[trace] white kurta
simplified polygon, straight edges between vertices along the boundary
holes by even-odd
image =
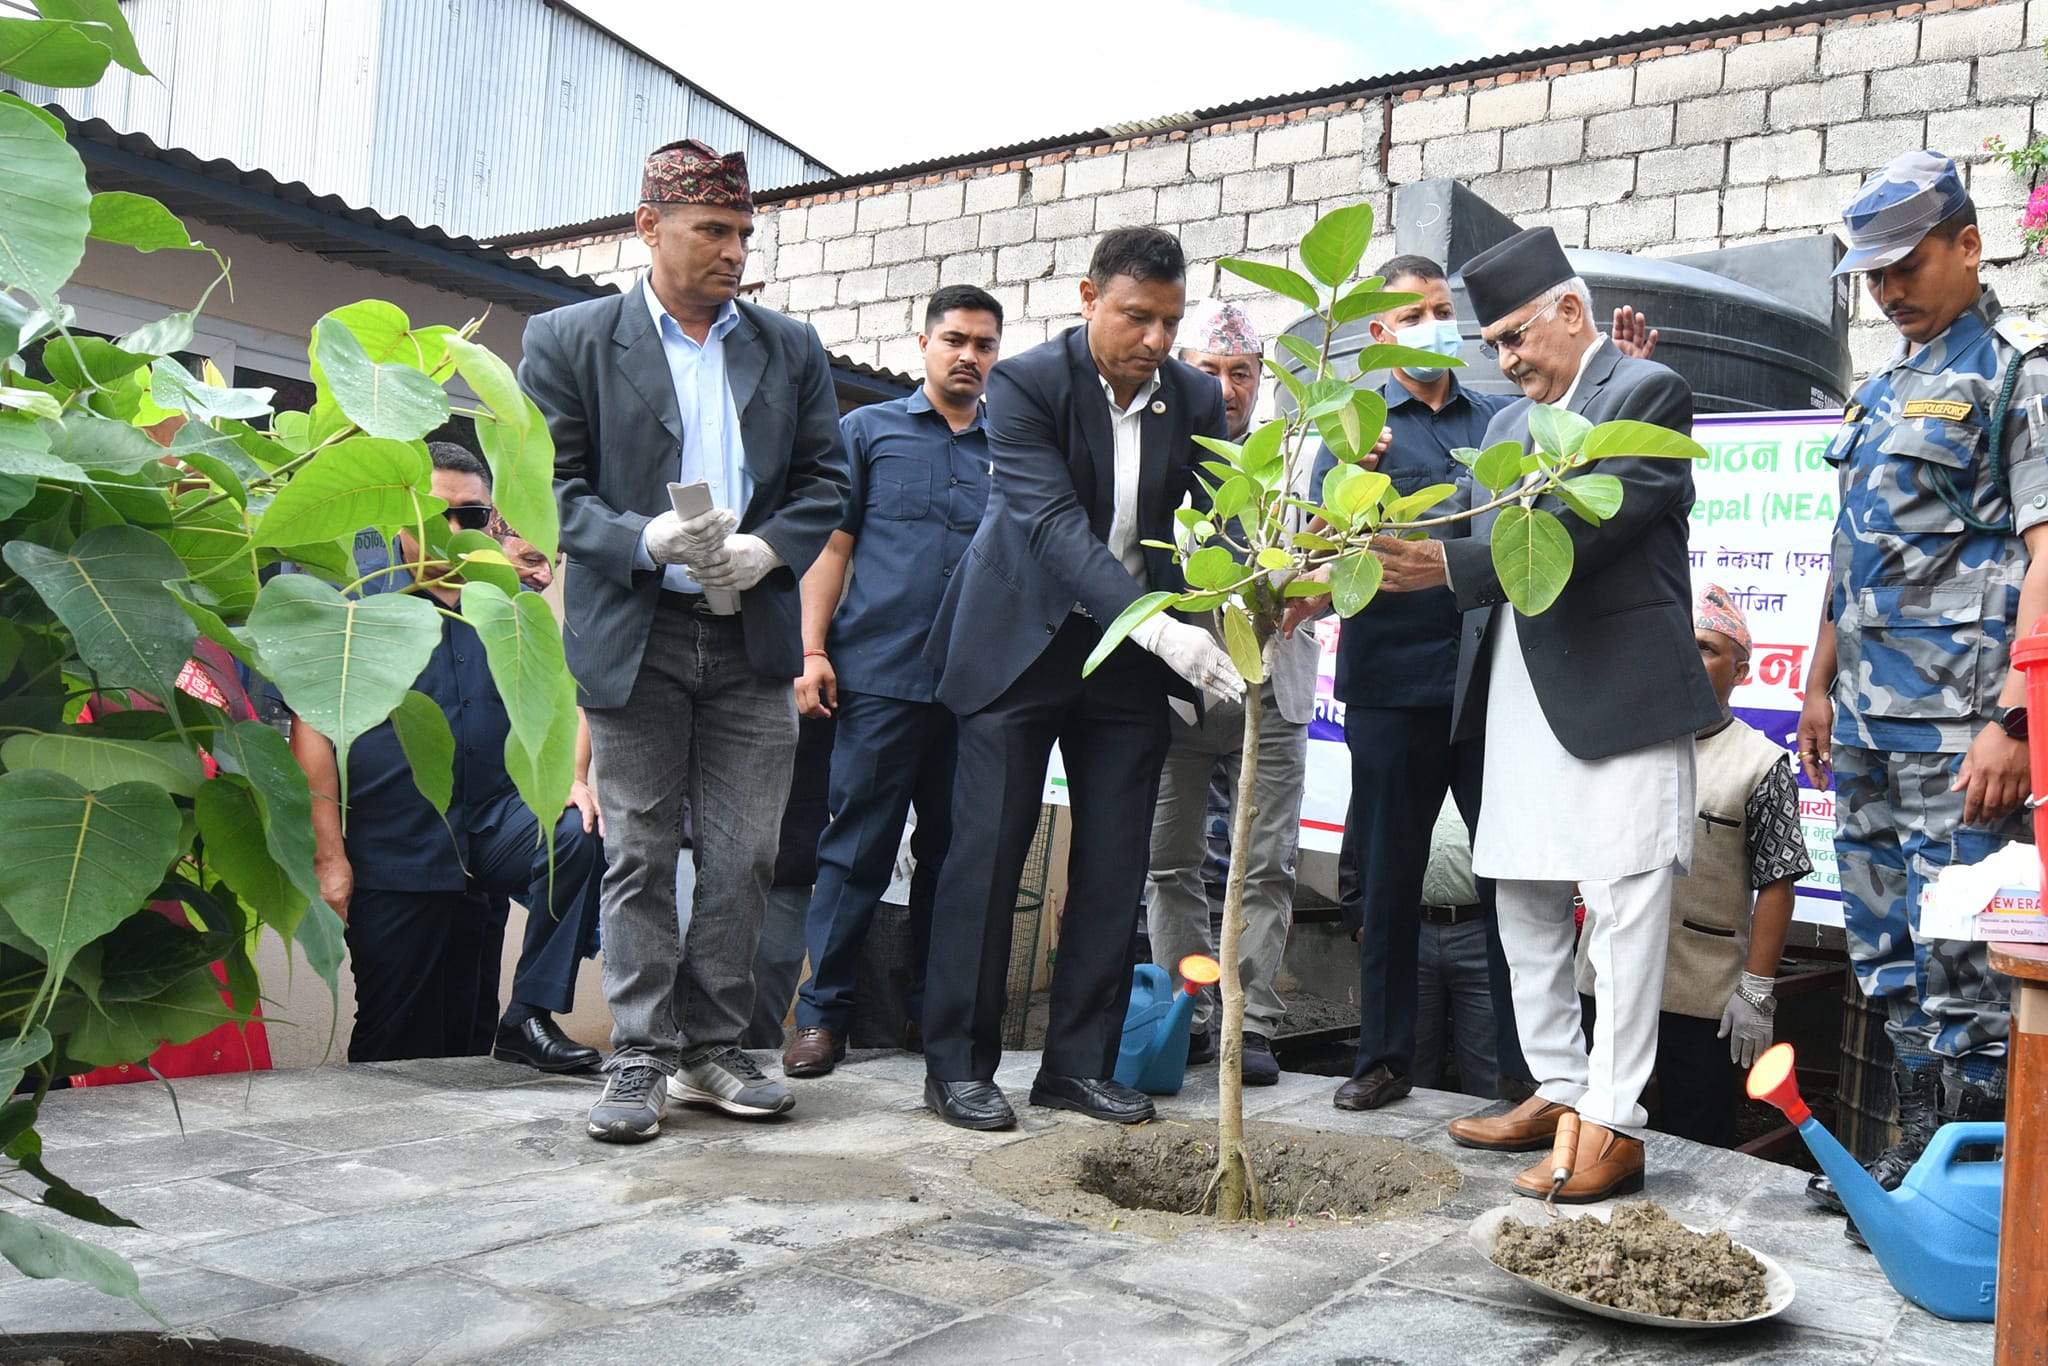
[[[1514,610],[1503,604],[1489,647],[1492,653],[1487,702],[1482,801],[1473,852],[1474,873],[1496,879],[1571,882],[1612,879],[1675,865],[1682,871],[1690,864],[1695,817],[1693,736],[1688,734],[1608,758],[1588,761],[1570,754],[1555,737],[1541,708],[1520,646]]]

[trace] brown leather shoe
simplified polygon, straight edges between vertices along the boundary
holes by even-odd
[[[817,1077],[829,1074],[845,1055],[846,1047],[843,1037],[834,1031],[821,1027],[804,1027],[798,1029],[781,1056],[785,1075],[792,1077]]]
[[[1582,1120],[1571,1176],[1554,1197],[1557,1203],[1586,1204],[1643,1190],[1644,1146],[1641,1141],[1589,1121]],[[1538,1199],[1550,1198],[1554,1172],[1549,1156],[1517,1175],[1513,1183],[1516,1193]]]
[[[1451,1121],[1448,1127],[1450,1137],[1462,1146],[1499,1151],[1533,1151],[1551,1144],[1560,1117],[1571,1108],[1533,1095],[1511,1110],[1498,1116],[1467,1116]]]

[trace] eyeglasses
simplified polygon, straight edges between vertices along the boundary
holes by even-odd
[[[1545,316],[1555,310],[1562,301],[1562,297],[1554,300],[1518,327],[1502,332],[1490,341],[1482,341],[1480,348],[1481,354],[1488,359],[1498,359],[1501,351],[1518,349],[1524,340],[1528,329]]]
[[[447,517],[458,528],[464,530],[485,531],[492,521],[493,509],[491,504],[481,504],[451,505],[446,510]]]

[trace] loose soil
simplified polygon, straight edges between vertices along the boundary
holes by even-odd
[[[1710,1322],[1747,1319],[1768,1308],[1764,1270],[1753,1255],[1733,1245],[1725,1232],[1697,1233],[1680,1225],[1654,1202],[1618,1204],[1607,1221],[1589,1217],[1563,1218],[1539,1226],[1508,1219],[1500,1224],[1492,1259],[1505,1269],[1585,1300],[1639,1313]]]
[[[972,1174],[985,1186],[1039,1211],[1097,1227],[1168,1237],[1200,1227],[1216,1227],[1210,1183],[1216,1164],[1216,1125],[1159,1121],[1106,1134],[1098,1126],[1068,1126],[995,1150],[975,1162]],[[1246,1138],[1264,1198],[1267,1221],[1261,1228],[1324,1227],[1407,1215],[1438,1207],[1462,1182],[1450,1162],[1418,1147],[1387,1139],[1325,1132],[1272,1123],[1247,1123]]]

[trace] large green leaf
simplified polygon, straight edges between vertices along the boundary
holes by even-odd
[[[0,19],[0,73],[29,84],[82,89],[98,82],[113,58],[109,43],[96,36],[103,30],[53,19]]]
[[[444,818],[452,801],[455,742],[444,711],[433,699],[416,690],[408,691],[390,718],[398,741],[411,769],[415,785]]]
[[[1519,444],[1511,441],[1502,441],[1486,448],[1472,461],[1471,467],[1475,481],[1495,495],[1501,493],[1521,479],[1523,452]]]
[[[1300,243],[1301,261],[1322,284],[1333,287],[1349,279],[1357,269],[1370,239],[1374,218],[1371,205],[1360,203],[1325,213],[1309,230]]]
[[[1546,404],[1532,406],[1529,415],[1529,430],[1532,441],[1538,448],[1554,457],[1568,459],[1579,454],[1593,426],[1584,416],[1567,408]]]
[[[144,1061],[160,1046],[187,1042],[236,1017],[221,996],[221,984],[208,967],[201,966],[149,997],[141,1000],[110,999],[90,1007],[81,1023],[66,1037],[66,1051],[78,1061],[99,1067]]]
[[[1427,486],[1411,494],[1401,496],[1389,503],[1386,512],[1386,520],[1390,523],[1405,522],[1418,517],[1457,493],[1457,486],[1447,482]]]
[[[1462,360],[1430,351],[1393,344],[1369,344],[1362,348],[1355,358],[1361,374],[1398,367],[1410,369],[1436,369],[1462,367]],[[1419,296],[1386,296],[1412,301]]]
[[[1324,501],[1332,509],[1342,513],[1347,524],[1354,523],[1376,506],[1392,487],[1391,478],[1377,471],[1351,466],[1338,468],[1348,469],[1348,476],[1339,481],[1334,470],[1325,478]]]
[[[1278,419],[1263,424],[1249,434],[1242,447],[1241,464],[1248,477],[1269,486],[1284,465],[1281,447],[1287,425]]]
[[[242,509],[233,501],[215,501],[210,490],[196,489],[177,497],[174,523],[165,533],[165,540],[184,565],[189,582],[209,596],[211,609],[224,616],[241,620],[253,606],[258,587],[258,565]]]
[[[552,815],[564,809],[572,781],[576,729],[575,686],[566,666],[560,627],[545,599],[534,593],[507,594],[489,584],[469,583],[462,589],[462,613],[483,641],[493,677],[511,725],[506,751],[509,771],[529,806],[542,817],[542,829],[552,833]],[[560,762],[564,736],[568,742],[568,762]]]
[[[304,952],[310,965],[327,985],[338,1004],[338,970],[346,954],[344,934],[345,926],[339,916],[325,901],[316,898],[310,905],[295,937]]]
[[[1104,631],[1103,635],[1084,663],[1082,673],[1088,677],[1126,639],[1135,628],[1173,603],[1176,595],[1170,593],[1155,591],[1141,596],[1123,609]]]
[[[1339,298],[1331,310],[1333,321],[1338,325],[1405,307],[1418,301],[1422,296],[1411,292],[1381,290],[1376,287],[1384,280],[1368,280]],[[1383,368],[1383,365],[1362,365],[1360,369]],[[1454,360],[1450,364],[1461,363]]]
[[[311,828],[311,794],[305,775],[291,754],[287,742],[275,729],[259,721],[243,721],[216,732],[212,751],[223,772],[244,778],[257,802],[263,843],[274,863],[285,872],[303,899],[319,900],[319,878],[313,866],[315,846]]]
[[[1262,287],[1292,299],[1309,309],[1316,309],[1320,302],[1316,288],[1312,282],[1287,267],[1237,258],[1223,258],[1218,263],[1221,268]]]
[[[159,536],[140,528],[115,524],[86,532],[64,553],[18,539],[4,546],[5,562],[28,581],[73,636],[80,655],[104,686],[138,688],[162,700],[168,697],[196,639],[196,628],[164,584],[184,578],[184,565]]]
[[[56,772],[30,771],[0,774],[0,900],[14,924],[47,955],[50,972],[43,991],[52,991],[79,949],[104,935],[146,903],[180,849],[180,819],[171,798],[160,787],[128,782],[94,793]]]
[[[69,20],[98,26],[87,30],[92,38],[110,47],[115,61],[135,74],[147,76],[151,74],[141,58],[117,0],[35,0],[37,8],[46,19]]]
[[[1234,584],[1243,577],[1243,566],[1236,561],[1228,548],[1221,546],[1206,546],[1192,552],[1183,566],[1183,575],[1190,588],[1220,590]]]
[[[189,925],[152,911],[128,917],[96,946],[100,950],[99,981],[93,997],[96,1004],[147,1001],[226,956],[252,927],[237,905],[181,879],[169,879],[158,888],[155,900],[177,900],[192,908]]]
[[[28,1069],[48,1055],[52,1047],[52,1038],[42,1026],[30,1026],[17,1036],[0,1044],[0,1095],[12,1095]]]
[[[373,436],[402,441],[416,441],[446,422],[451,412],[446,393],[432,379],[407,365],[375,363],[347,325],[329,316],[315,326],[312,354],[327,380],[327,391],[351,421]]]
[[[416,525],[445,511],[446,503],[431,494],[432,464],[425,447],[417,441],[358,436],[343,441],[315,456],[276,494],[255,530],[255,543],[261,546],[292,546],[339,538],[366,526],[385,529]]]
[[[26,111],[39,119],[55,134],[61,138],[66,137],[66,129],[62,119],[50,111],[32,103],[11,92],[0,92],[0,105],[7,105]],[[0,314],[10,314],[21,306],[10,298],[4,305],[0,305]]]
[[[395,305],[379,299],[367,299],[329,311],[320,321],[331,319],[342,323],[362,346],[369,359],[377,363],[398,363],[431,375],[447,361],[446,337],[452,329],[437,327],[414,329],[407,315]],[[316,357],[313,361],[313,376],[316,387],[327,387],[327,378]]]
[[[154,402],[168,410],[185,413],[202,421],[216,418],[251,419],[271,413],[274,390],[267,388],[241,389],[211,384],[195,377],[173,356],[161,355],[151,365],[151,395]]]
[[[1590,523],[1599,523],[1613,516],[1622,504],[1624,491],[1621,481],[1613,475],[1588,474],[1558,481],[1555,491],[1573,512]]]
[[[1708,458],[1707,451],[1690,437],[1653,424],[1631,421],[1612,421],[1598,425],[1586,437],[1580,452],[1586,460],[1593,460],[1619,456],[1684,459],[1702,461]]]
[[[458,372],[489,408],[491,416],[476,418],[477,435],[493,473],[493,499],[506,522],[551,559],[558,550],[557,507],[553,492],[554,447],[543,415],[518,386],[513,370],[488,349],[455,335],[445,339],[446,353],[454,359]]]
[[[60,289],[82,261],[89,225],[90,194],[79,155],[37,115],[13,104],[0,104],[0,285],[15,285],[49,307]]]
[[[1383,577],[1384,567],[1378,556],[1368,551],[1356,551],[1335,561],[1331,565],[1331,587],[1333,608],[1341,618],[1349,618],[1365,607],[1377,593]]]
[[[197,751],[190,745],[174,741],[159,742],[104,739],[91,735],[86,727],[78,733],[15,734],[0,744],[0,764],[10,771],[41,770],[63,774],[93,792],[132,781],[154,785],[176,796],[195,797],[204,774]]]
[[[329,738],[336,747],[345,802],[348,748],[357,738],[386,719],[425,668],[442,635],[441,618],[432,601],[408,594],[390,592],[352,601],[327,584],[304,574],[285,574],[263,585],[248,628],[260,651],[263,674],[276,683],[288,707]]]
[[[128,1299],[162,1322],[161,1318],[143,1295],[134,1268],[119,1255],[50,1226],[0,1209],[0,1255],[25,1275],[39,1279],[61,1278],[86,1284],[111,1296]]]
[[[127,246],[144,253],[165,249],[182,250],[205,250],[204,245],[192,239],[183,222],[154,198],[121,191],[102,191],[93,196],[90,206],[90,236],[94,239]]]
[[[208,871],[225,882],[263,923],[275,925],[288,940],[303,917],[310,895],[295,884],[292,873],[280,865],[270,851],[264,805],[246,779],[224,773],[205,783],[197,793],[196,820]]]
[[[1511,505],[1502,509],[1492,531],[1491,554],[1496,572],[1506,596],[1525,615],[1538,615],[1552,605],[1569,581],[1575,554],[1569,534],[1556,516],[1542,509]]]
[[[107,385],[148,365],[151,357],[133,353],[100,338],[61,333],[46,342],[41,357],[45,367],[58,384],[75,391]]]
[[[89,472],[134,474],[164,459],[169,453],[167,449],[130,424],[75,410],[60,421],[46,421],[44,425],[52,454]]]
[[[1263,683],[1265,676],[1263,659],[1255,628],[1241,606],[1233,600],[1222,605],[1224,643],[1234,665],[1245,682],[1254,687]]]

